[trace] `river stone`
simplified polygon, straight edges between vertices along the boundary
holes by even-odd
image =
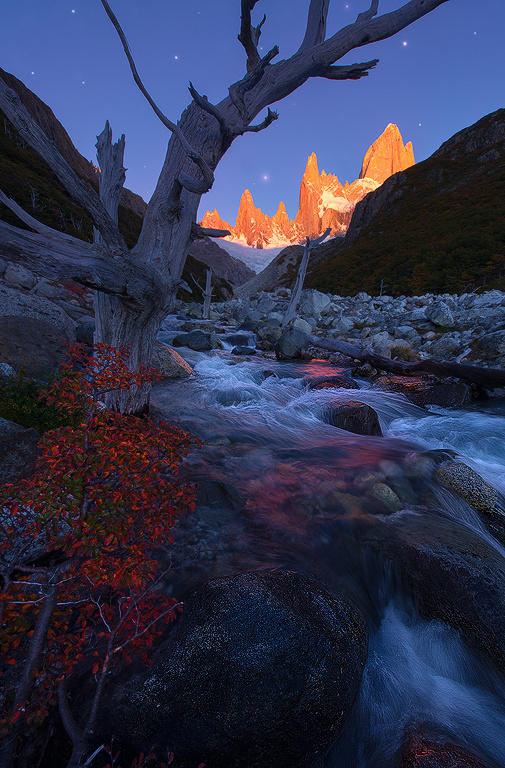
[[[246,346],[237,346],[232,349],[232,354],[235,355],[242,356],[251,355],[255,355],[256,353],[256,349],[252,347]]]
[[[403,506],[398,496],[390,486],[382,482],[378,482],[374,484],[369,493],[370,496],[381,503],[385,507],[388,512],[393,513],[400,510]]]
[[[432,740],[418,734],[410,736],[403,748],[401,759],[400,768],[492,768],[488,761],[484,762],[474,754],[470,753],[467,749],[439,740]]]
[[[436,301],[426,307],[425,316],[433,323],[438,326],[445,327],[450,327],[454,325],[454,318],[450,308],[444,301]]]
[[[348,402],[336,401],[338,402],[328,404],[325,413],[325,421],[330,424],[341,429],[357,434],[381,436],[382,432],[378,416],[374,409],[370,406],[364,403],[355,401],[346,401]]]
[[[308,385],[310,389],[320,390],[321,389],[334,388],[359,389],[359,385],[350,377],[343,374],[312,377],[306,377],[303,382],[304,384]]]
[[[496,490],[490,485],[474,470],[461,462],[453,461],[441,465],[437,470],[435,476],[442,486],[458,495],[483,516],[491,529],[499,538],[504,539],[505,527],[505,511],[504,500]]]
[[[340,732],[357,693],[367,652],[366,630],[358,611],[340,598],[331,596],[316,582],[290,571],[266,570],[212,580],[195,591],[184,604],[184,610],[168,640],[157,650],[151,667],[115,691],[107,703],[106,728],[114,731],[115,738],[139,751],[157,747],[158,753],[175,752],[178,767],[193,768],[203,762],[207,768],[293,768],[313,765],[328,750]]]
[[[196,329],[187,333],[183,333],[176,336],[173,340],[173,346],[185,346],[197,351],[205,351],[213,349],[216,345],[216,336],[214,332],[206,331]]]
[[[278,360],[286,360],[300,358],[303,350],[308,346],[310,337],[308,333],[296,328],[288,328],[281,336],[278,340],[275,346],[275,353]]]
[[[13,483],[24,477],[29,476],[34,468],[38,453],[38,444],[39,436],[35,429],[27,428],[8,420],[0,418],[0,485],[7,483]]]
[[[374,385],[381,389],[403,393],[412,403],[422,407],[430,404],[445,407],[461,407],[471,402],[472,398],[472,391],[470,386],[463,382],[452,380],[441,380],[435,377],[398,376],[391,374],[385,374],[374,379]]]
[[[485,653],[501,671],[505,673],[505,560],[497,549],[470,529],[434,510],[430,510],[429,514],[419,514],[385,517],[363,530],[361,540],[369,555],[375,553],[379,569],[392,566],[396,581],[406,593],[412,595],[420,614],[427,619],[442,620],[460,632],[464,640],[469,646]]]
[[[163,378],[186,378],[192,375],[194,372],[191,366],[187,362],[178,352],[162,342],[157,341],[155,346],[154,361],[153,366],[158,369]]]

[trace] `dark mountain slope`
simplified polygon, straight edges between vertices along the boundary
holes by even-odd
[[[391,177],[377,190],[368,194],[356,207],[348,233],[343,243],[331,241],[320,248],[309,269],[305,286],[340,294],[353,294],[362,290],[375,294],[379,292],[382,280],[384,291],[393,295],[432,292],[461,292],[481,287],[505,289],[505,109],[500,109],[460,132],[447,141],[428,159]]]

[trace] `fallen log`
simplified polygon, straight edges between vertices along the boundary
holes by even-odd
[[[389,359],[354,345],[347,342],[314,336],[310,336],[310,342],[313,346],[336,352],[359,361],[368,363],[377,369],[393,373],[401,376],[422,375],[434,375],[444,377],[455,377],[480,386],[486,389],[494,389],[500,387],[505,387],[505,369],[490,368],[453,362],[438,361],[433,359],[427,359],[409,362]]]

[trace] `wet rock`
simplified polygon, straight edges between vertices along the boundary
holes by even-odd
[[[38,453],[38,444],[39,436],[35,429],[27,428],[8,420],[0,418],[0,485],[7,483],[13,483],[24,477],[28,477],[33,471]]]
[[[244,356],[247,355],[255,355],[256,353],[256,349],[248,346],[238,346],[233,348],[232,353],[234,355]]]
[[[343,374],[338,374],[334,375],[313,377],[306,377],[303,382],[304,384],[308,385],[310,389],[320,390],[321,389],[334,388],[359,389],[359,385],[350,377]]]
[[[400,763],[400,768],[493,768],[488,761],[482,762],[480,758],[466,749],[443,740],[433,740],[417,734],[409,737],[403,748]]]
[[[352,372],[354,376],[365,378],[369,378],[373,377],[377,375],[377,371],[370,363],[364,363],[354,368]]]
[[[388,512],[393,513],[400,510],[403,506],[398,496],[389,485],[379,482],[373,485],[369,493],[370,496],[381,504]]]
[[[480,476],[475,470],[460,462],[453,461],[440,465],[434,476],[442,486],[456,494],[482,515],[493,532],[500,538],[505,541],[505,507],[504,500],[499,493]]]
[[[5,271],[4,276],[5,281],[10,285],[14,287],[29,290],[35,285],[36,279],[32,273],[20,264],[9,263]]]
[[[381,389],[403,393],[412,403],[421,406],[432,404],[444,407],[461,407],[471,402],[472,398],[472,390],[470,386],[462,382],[454,380],[441,380],[434,377],[420,377],[398,376],[391,374],[384,374],[374,380],[374,385]]]
[[[155,346],[154,360],[153,364],[159,371],[164,378],[186,378],[192,375],[194,371],[187,361],[175,350],[163,343],[158,341]]]
[[[296,359],[301,357],[302,351],[308,346],[309,340],[309,334],[299,329],[293,328],[289,328],[282,333],[275,346],[275,352],[277,359],[282,360]]]
[[[232,345],[236,347],[244,347],[248,346],[251,336],[243,333],[232,333],[234,334],[229,334],[223,337],[223,341]]]
[[[208,768],[292,768],[312,765],[326,753],[340,731],[356,695],[366,657],[366,632],[357,610],[339,598],[332,597],[315,582],[290,571],[267,570],[212,580],[191,595],[172,634],[156,653],[152,667],[115,691],[109,699],[103,726],[122,742],[139,751],[157,745],[160,752],[174,751],[181,766],[191,768],[203,761]]]
[[[216,347],[216,336],[214,332],[196,329],[187,333],[183,333],[176,336],[173,341],[174,346],[185,346],[197,351],[205,351],[210,350]]]
[[[357,434],[382,436],[382,432],[378,416],[374,409],[363,403],[355,401],[350,401],[346,402],[337,402],[328,406],[325,415],[325,421],[330,424],[341,429]]]
[[[362,533],[363,545],[376,555],[377,559],[393,567],[398,585],[412,596],[421,615],[428,619],[442,620],[459,631],[468,645],[487,654],[494,665],[505,673],[505,560],[497,549],[457,521],[450,519],[433,509],[428,513],[387,517]]]

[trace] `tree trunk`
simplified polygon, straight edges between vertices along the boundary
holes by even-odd
[[[212,293],[212,271],[209,266],[206,273],[206,284],[204,293],[203,312],[203,319],[210,319],[210,312]]]
[[[104,343],[118,349],[129,349],[128,364],[132,371],[142,366],[151,366],[158,331],[167,311],[153,306],[141,312],[137,312],[121,299],[97,292],[95,296],[95,343]],[[151,385],[145,385],[141,387],[133,386],[127,391],[120,390],[107,394],[104,402],[108,408],[128,415],[142,415],[148,412]]]

